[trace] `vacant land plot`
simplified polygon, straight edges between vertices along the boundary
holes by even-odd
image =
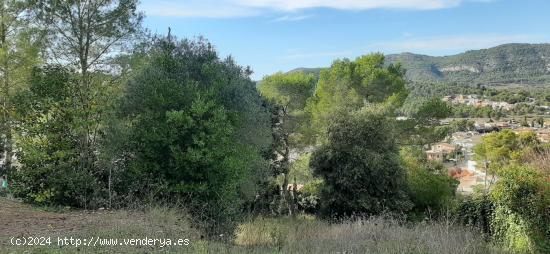
[[[235,233],[235,240],[231,242],[207,241],[202,239],[201,235],[188,224],[188,219],[182,216],[177,210],[159,207],[146,209],[142,211],[72,211],[56,212],[48,211],[10,200],[0,198],[0,243],[0,253],[231,253],[454,253],[500,253],[482,240],[478,235],[464,228],[444,223],[423,223],[405,226],[391,219],[376,218],[332,224],[310,217],[288,218],[256,218],[242,224]],[[51,244],[39,246],[34,245],[14,246],[11,238],[21,239],[26,237],[51,237]],[[101,243],[94,246],[86,245],[84,240],[78,247],[74,244],[59,245],[58,237],[80,239],[102,239]],[[146,239],[171,239],[170,245],[160,242],[144,244]],[[188,244],[176,245],[177,239],[188,239]],[[140,241],[130,245],[131,238]],[[118,241],[113,244],[109,239]]]

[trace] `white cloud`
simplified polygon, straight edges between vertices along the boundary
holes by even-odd
[[[308,19],[314,16],[312,15],[298,15],[296,16],[286,15],[272,20],[271,22],[290,22],[303,20]]]
[[[236,3],[246,6],[267,8],[271,9],[287,11],[292,11],[311,8],[329,8],[345,10],[361,10],[381,8],[404,9],[424,10],[445,8],[452,7],[459,5],[462,0],[336,0],[303,0],[299,1],[295,0],[237,0]]]
[[[437,54],[441,52],[458,51],[463,51],[473,49],[487,48],[507,43],[514,43],[519,42],[524,43],[533,42],[531,43],[545,41],[546,37],[537,35],[490,35],[484,34],[486,35],[471,35],[449,36],[444,36],[424,38],[415,38],[397,41],[391,41],[373,44],[369,45],[369,50],[383,51],[389,53],[411,52],[429,54]]]
[[[496,0],[155,0],[144,0],[140,8],[150,16],[167,16],[221,18],[238,17],[255,16],[263,14],[270,11],[285,12],[294,12],[307,9],[316,8],[327,8],[343,10],[353,10],[353,11],[384,8],[385,9],[428,10],[456,7],[464,2],[491,2]]]
[[[174,0],[149,0],[143,2],[140,6],[141,10],[145,12],[149,16],[176,17],[190,17],[213,18],[222,18],[243,17],[260,15],[263,12],[257,8],[252,8],[232,3],[232,1],[224,0],[220,1],[212,0],[184,0],[180,1]]]

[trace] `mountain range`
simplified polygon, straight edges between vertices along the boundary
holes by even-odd
[[[456,83],[466,85],[537,84],[550,84],[550,43],[542,44],[525,44],[516,43],[502,45],[488,49],[472,50],[459,54],[447,56],[432,56],[409,53],[394,54],[386,55],[386,64],[395,64],[399,63],[407,70],[406,77],[414,82]],[[300,71],[319,75],[321,68],[298,68],[290,72]]]

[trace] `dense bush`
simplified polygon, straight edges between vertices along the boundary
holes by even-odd
[[[486,196],[476,194],[475,195],[463,197],[457,203],[455,209],[453,212],[455,217],[461,224],[469,226],[478,230],[483,233],[486,239],[490,239],[492,235],[492,227],[491,222],[493,214],[494,209],[494,205],[492,201]]]
[[[482,143],[475,147],[476,154],[479,160],[490,160],[489,173],[497,175],[498,179],[490,188],[481,190],[472,197],[466,199],[459,204],[457,212],[458,217],[463,223],[480,228],[488,238],[492,239],[496,244],[512,251],[535,253],[547,253],[550,249],[550,184],[544,171],[546,158],[540,155],[544,154],[545,146],[538,143],[533,133],[526,133],[516,134],[507,130],[485,136]]]
[[[420,155],[416,150],[412,148],[407,149],[403,149],[401,153],[407,173],[407,179],[411,200],[414,203],[416,212],[431,212],[436,213],[441,212],[444,208],[448,208],[449,202],[454,198],[456,189],[458,185],[458,181],[447,175],[447,169],[441,164],[427,161],[424,155]]]
[[[493,221],[493,233],[495,239],[513,250],[536,252],[546,253],[550,251],[550,183],[544,179],[540,173],[528,167],[510,166],[500,171],[500,178],[491,193],[491,198],[497,208],[494,214]]]
[[[75,100],[72,95],[78,89],[72,72],[59,66],[49,66],[35,69],[31,78],[29,89],[21,92],[16,96],[18,128],[17,146],[19,151],[17,154],[21,167],[13,176],[13,191],[14,195],[32,203],[75,206],[79,207],[96,206],[103,204],[105,185],[100,181],[101,173],[92,169],[84,170],[78,170],[79,160],[77,131],[80,125],[79,112],[74,108]]]
[[[401,212],[410,210],[411,204],[407,196],[407,189],[405,172],[400,162],[398,149],[396,145],[393,130],[393,122],[382,113],[373,109],[366,108],[357,112],[351,113],[342,112],[334,116],[333,121],[328,130],[328,142],[313,153],[310,164],[315,174],[324,180],[324,184],[321,190],[321,214],[329,217],[333,216],[368,215],[379,214],[386,211]]]
[[[144,58],[146,65],[130,80],[119,108],[119,116],[124,126],[128,131],[121,144],[110,144],[120,147],[118,157],[129,154],[131,158],[119,171],[115,188],[119,194],[143,197],[153,194],[156,198],[167,199],[180,198],[209,234],[231,229],[237,221],[245,201],[253,199],[257,191],[255,184],[264,175],[267,168],[261,152],[270,145],[269,115],[255,89],[254,83],[249,79],[247,70],[238,66],[230,59],[220,60],[212,45],[203,40],[193,41],[177,41],[169,37],[157,41]]]

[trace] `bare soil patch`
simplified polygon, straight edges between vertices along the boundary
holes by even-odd
[[[91,223],[96,224],[101,220],[101,215],[112,213],[108,211],[80,211],[56,212],[47,211],[16,201],[4,198],[0,198],[0,237],[13,237],[42,235],[46,234],[51,235],[76,231],[83,229]]]

